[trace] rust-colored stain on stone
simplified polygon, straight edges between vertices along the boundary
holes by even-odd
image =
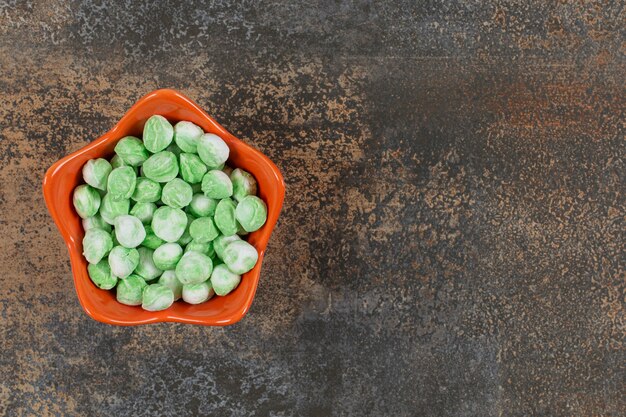
[[[624,416],[625,286],[624,261],[624,76],[623,5],[618,2],[440,2],[222,2],[208,6],[200,2],[123,2],[104,6],[88,0],[71,3],[57,1],[0,3],[0,262],[3,284],[0,288],[0,415],[75,416],[147,415],[320,416],[524,416],[529,415]],[[130,328],[111,327],[92,321],[82,312],[74,293],[67,253],[44,205],[41,190],[42,175],[53,162],[101,135],[143,94],[160,87],[173,87],[190,96],[236,135],[260,149],[280,166],[288,186],[284,209],[268,249],[257,296],[249,314],[234,327],[210,328],[167,324]]]

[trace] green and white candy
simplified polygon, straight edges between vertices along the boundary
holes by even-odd
[[[204,176],[202,180],[202,192],[208,197],[216,199],[222,199],[230,197],[233,192],[233,185],[228,175],[222,171],[214,169],[215,170],[208,171]]]
[[[143,133],[143,139],[144,145],[149,152],[156,153],[162,151],[172,142],[174,135],[174,129],[167,119],[159,115],[153,115],[145,122]]]
[[[191,224],[189,230],[190,234],[194,241],[201,243],[206,243],[210,242],[216,238],[220,233],[215,224],[212,218],[208,217],[202,217],[194,220]]]
[[[179,209],[187,206],[192,201],[193,193],[191,186],[186,182],[179,178],[175,178],[164,185],[162,192],[161,199],[164,204],[173,208]]]
[[[144,247],[139,247],[137,250],[139,254],[139,262],[134,272],[138,275],[142,277],[146,281],[150,281],[156,279],[164,272],[155,265],[153,258],[154,250]]]
[[[75,188],[73,195],[73,204],[78,215],[84,219],[94,216],[98,211],[101,205],[101,197],[97,190],[89,185],[83,184]]]
[[[129,165],[135,167],[139,166],[145,162],[148,158],[149,154],[145,147],[143,142],[138,138],[131,136],[126,136],[119,141],[115,147],[115,152],[122,161],[118,161],[113,158],[115,165],[121,164],[120,166]],[[113,166],[113,168],[117,168],[118,166]]]
[[[116,297],[117,301],[123,304],[131,306],[142,305],[142,297],[144,288],[147,287],[147,283],[138,275],[133,274],[119,281],[116,290]]]
[[[88,262],[92,264],[97,264],[109,253],[113,246],[113,242],[110,234],[102,229],[91,229],[86,232],[82,241],[83,249],[83,255]]]
[[[120,215],[125,215],[129,213],[130,204],[130,200],[126,199],[117,201],[112,198],[108,193],[102,198],[102,202],[100,206],[100,214],[104,221],[109,224],[113,225],[116,217]]]
[[[266,222],[267,208],[264,201],[257,197],[257,182],[249,172],[225,166],[231,153],[225,141],[215,134],[205,134],[200,127],[190,122],[179,122],[173,127],[163,116],[155,115],[148,119],[144,127],[143,140],[132,136],[123,137],[115,146],[115,154],[110,162],[101,158],[88,161],[81,170],[85,184],[74,189],[73,204],[82,221],[85,234],[83,241],[84,255],[88,262],[88,274],[95,285],[103,289],[117,288],[117,301],[129,305],[141,305],[145,310],[156,311],[166,309],[176,300],[181,298],[192,305],[203,302],[215,295],[227,295],[239,285],[242,275],[253,268],[258,261],[257,250],[239,236],[259,229]]]
[[[221,168],[221,165],[225,163],[228,159],[230,152],[228,145],[218,136],[214,134],[208,133],[200,137],[197,143],[197,151],[199,156],[209,169]]]
[[[177,159],[174,153],[167,151],[162,151],[150,156],[144,163],[142,167],[143,175],[152,180],[160,183],[164,183],[172,180],[178,175],[179,169]]]
[[[178,263],[175,270],[176,271],[176,275],[180,282],[184,284],[190,284],[205,282],[210,276],[213,268],[212,261],[209,257],[197,252],[191,251],[184,254]]]
[[[197,153],[197,144],[200,138],[204,133],[200,127],[189,121],[179,121],[174,127],[174,139],[179,148],[184,152],[189,153]]]
[[[231,171],[230,177],[233,187],[233,198],[237,201],[241,201],[245,197],[249,195],[255,195],[257,192],[257,183],[253,176],[247,172],[241,169],[237,168]]]
[[[258,258],[258,253],[254,246],[243,240],[238,240],[227,245],[223,251],[222,259],[231,271],[237,274],[243,274],[251,270],[256,265]]]
[[[180,209],[167,206],[162,206],[157,209],[154,214],[151,225],[154,232],[157,236],[167,242],[176,242],[184,234],[188,222],[187,215]]]
[[[197,193],[199,194],[194,194],[188,208],[189,213],[197,217],[205,217],[214,216],[216,207],[219,201],[208,197],[203,194]]]
[[[183,180],[190,184],[200,183],[208,169],[206,165],[201,160],[198,155],[190,153],[181,153],[179,156],[180,173]]]
[[[175,268],[178,262],[181,258],[183,254],[183,249],[179,244],[175,243],[167,243],[160,246],[154,251],[153,256],[153,260],[156,267],[162,270],[171,270]]]
[[[155,181],[148,178],[142,177],[137,178],[135,189],[131,197],[134,201],[139,202],[149,203],[158,201],[161,197],[161,185]]]
[[[257,230],[263,226],[267,218],[267,208],[265,202],[256,196],[248,195],[239,201],[235,211],[236,220],[238,221],[246,232],[252,232]]]
[[[102,259],[99,263],[95,264],[88,264],[88,274],[92,282],[98,287],[102,289],[107,290],[114,288],[117,283],[117,277],[112,275],[111,270],[107,261]]]
[[[95,188],[101,190],[106,190],[108,177],[113,168],[107,159],[99,158],[90,160],[83,166],[82,173],[85,182]]]
[[[108,255],[108,263],[114,276],[121,278],[125,278],[132,274],[138,265],[140,258],[137,249],[131,248],[126,248],[122,246],[115,246]]]
[[[132,196],[135,189],[137,177],[134,169],[129,166],[125,166],[113,169],[108,178],[107,187],[107,192],[113,200],[117,201],[130,198]]]
[[[170,288],[173,292],[175,301],[181,298],[182,295],[183,285],[178,279],[174,270],[165,270],[158,280],[158,283],[166,286]]]
[[[174,303],[174,296],[173,292],[169,287],[158,283],[157,283],[146,286],[143,290],[142,299],[142,309],[149,311],[160,311],[168,308]]]
[[[117,241],[123,246],[129,248],[134,248],[140,245],[144,240],[146,236],[146,232],[140,219],[131,215],[121,215],[116,217],[114,225]]]
[[[216,225],[224,236],[228,236],[236,234],[238,230],[238,227],[235,215],[236,206],[233,200],[229,198],[225,198],[218,203],[215,211],[214,220]]]
[[[204,302],[211,298],[215,293],[211,285],[210,281],[194,284],[184,284],[182,291],[182,299],[186,302],[190,304],[199,304]]]
[[[137,217],[145,225],[150,225],[152,221],[154,213],[157,208],[156,204],[152,202],[137,202],[130,211],[130,215]]]
[[[215,267],[212,273],[210,280],[214,290],[217,295],[222,296],[226,295],[236,288],[239,284],[241,280],[241,276],[233,272],[228,268],[226,264],[220,264]]]

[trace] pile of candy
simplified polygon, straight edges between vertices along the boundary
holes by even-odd
[[[186,303],[197,304],[207,301],[214,295],[223,296],[234,290],[241,281],[241,275],[251,270],[259,259],[256,249],[239,236],[261,229],[267,218],[266,203],[256,196],[257,184],[253,176],[245,171],[226,166],[230,151],[226,143],[217,135],[204,132],[199,126],[183,120],[173,126],[162,116],[154,115],[144,124],[143,140],[132,136],[123,137],[115,146],[115,154],[110,162],[101,158],[87,161],[82,170],[85,183],[74,190],[73,204],[84,226],[83,254],[88,262],[88,273],[95,285],[104,290],[116,289],[116,300],[125,305],[140,305],[148,311],[165,310],[181,297]]]

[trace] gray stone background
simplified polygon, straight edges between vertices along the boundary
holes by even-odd
[[[624,154],[625,8],[624,2],[532,1],[196,1],[4,1],[0,1],[0,350],[0,415],[73,416],[531,416],[622,416],[626,413],[625,394]],[[239,324],[223,329],[170,324],[122,328],[96,323],[83,313],[74,292],[67,252],[42,200],[42,175],[53,162],[105,133],[139,97],[161,86],[175,88],[193,98],[229,130],[266,154],[280,167],[288,184],[284,209],[269,246],[256,299],[249,314]]]

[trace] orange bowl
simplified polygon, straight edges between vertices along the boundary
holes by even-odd
[[[43,193],[48,208],[69,250],[74,282],[79,301],[86,313],[95,320],[116,325],[136,325],[168,321],[194,324],[223,326],[237,322],[246,314],[251,305],[258,285],[263,257],[271,234],[276,223],[284,200],[285,187],[282,175],[276,166],[265,155],[233,136],[191,100],[177,91],[162,89],[150,93],[139,100],[110,131],[90,144],[53,164],[46,172],[43,183]],[[188,120],[202,127],[205,131],[219,135],[230,147],[229,165],[249,171],[258,181],[258,194],[267,204],[268,210],[267,223],[260,229],[250,234],[247,240],[258,250],[259,259],[255,267],[243,276],[238,288],[225,297],[215,297],[205,303],[196,306],[177,301],[167,310],[156,312],[148,312],[139,307],[126,306],[117,302],[113,292],[99,289],[90,280],[87,270],[87,262],[82,255],[82,240],[84,236],[81,220],[74,210],[72,202],[72,194],[75,187],[83,182],[81,168],[90,158],[111,158],[117,141],[128,135],[141,136],[145,121],[154,114],[162,115],[172,122]]]

